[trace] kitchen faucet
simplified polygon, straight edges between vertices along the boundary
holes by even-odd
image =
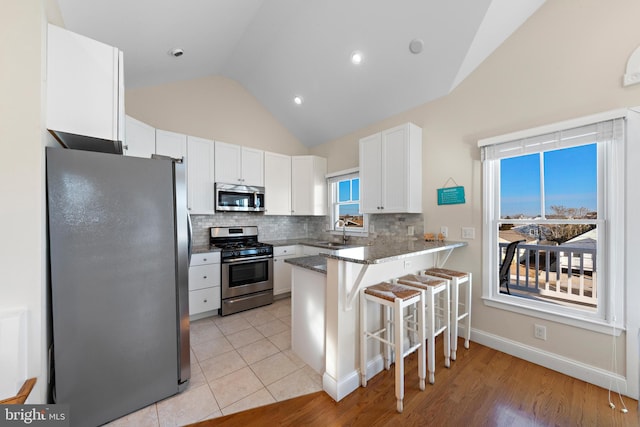
[[[342,235],[342,240],[343,244],[346,244],[349,238],[345,233],[346,233],[346,221],[342,220],[343,219],[338,219],[334,224],[334,230],[336,226],[336,225],[342,227],[343,234]]]

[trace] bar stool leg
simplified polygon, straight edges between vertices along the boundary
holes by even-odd
[[[467,293],[466,297],[465,306],[467,314],[466,313],[465,332],[465,341],[464,345],[466,349],[469,349],[470,338],[471,324],[471,309],[472,287],[472,274],[470,271],[468,274],[468,279],[466,283],[467,289]]]
[[[417,304],[418,306],[418,322],[417,326],[418,332],[418,339],[421,344],[418,350],[418,362],[420,390],[425,390],[426,364],[426,340],[425,327],[421,327],[425,324],[425,292],[422,290],[422,296]],[[431,379],[431,372],[430,375],[430,382],[433,383]],[[433,347],[432,342],[429,347]],[[429,306],[433,308],[433,305]],[[433,370],[435,370],[435,366]]]
[[[427,331],[426,336],[428,340],[428,354],[427,358],[429,377],[429,383],[434,385],[435,379],[435,300],[433,291],[431,290],[426,292],[428,301],[427,302],[429,308],[429,317],[427,320]]]
[[[385,329],[383,333],[383,338],[388,342],[393,342],[393,330],[391,326],[391,308],[387,306],[383,306],[383,324]],[[383,345],[383,354],[384,366],[385,370],[389,370],[391,365],[392,359],[394,356],[392,353],[392,348],[388,345]]]
[[[441,304],[444,308],[444,319],[446,327],[445,333],[443,333],[444,345],[445,367],[450,368],[451,352],[451,312],[450,314],[451,308],[450,282],[446,285],[446,289],[444,292],[444,300],[443,304]]]
[[[367,382],[367,331],[366,327],[367,323],[367,301],[364,293],[360,293],[360,325],[364,325],[364,327],[361,327],[360,336],[360,367],[361,385],[366,388]]]
[[[395,393],[397,401],[397,411],[401,414],[403,411],[404,383],[404,369],[403,346],[403,340],[404,336],[403,329],[403,312],[400,299],[396,299],[394,305],[394,332],[395,354]]]
[[[451,299],[452,303],[451,306],[450,321],[451,325],[450,334],[450,347],[451,345],[450,354],[451,354],[450,358],[455,361],[456,359],[458,336],[458,323],[459,301],[459,284],[456,278],[451,281],[452,292]]]

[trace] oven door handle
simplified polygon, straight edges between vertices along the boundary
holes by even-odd
[[[261,260],[264,260],[273,258],[273,256],[271,255],[265,255],[267,256],[262,256],[247,258],[236,258],[226,259],[221,262],[226,264],[233,263],[239,264],[250,263]]]

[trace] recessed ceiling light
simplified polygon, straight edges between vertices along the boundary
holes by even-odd
[[[169,51],[168,54],[177,58],[177,57],[181,57],[184,53],[184,50],[180,48],[174,48]]]
[[[293,102],[297,105],[301,105],[304,101],[303,97],[299,95],[297,95],[293,98]]]
[[[351,55],[351,61],[354,65],[358,65],[362,63],[363,59],[363,55],[362,52],[358,51],[354,51]]]

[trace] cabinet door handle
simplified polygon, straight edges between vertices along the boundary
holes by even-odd
[[[203,302],[206,303],[209,301],[206,299],[205,298]]]
[[[207,258],[203,258],[203,261],[206,262],[207,260]]]
[[[207,276],[203,276],[203,279],[207,279]]]

